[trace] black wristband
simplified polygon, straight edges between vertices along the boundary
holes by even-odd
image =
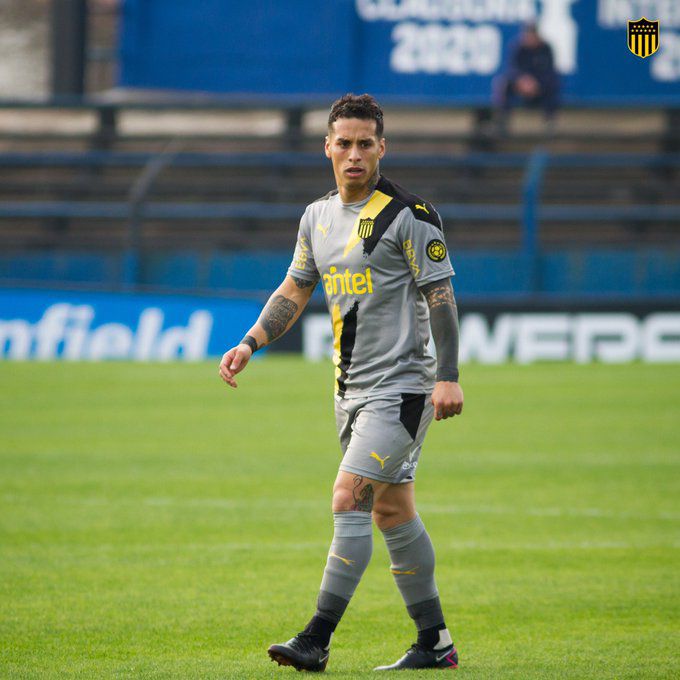
[[[246,335],[239,344],[244,344],[248,345],[251,349],[252,353],[254,353],[257,351],[258,347],[257,341],[251,335]]]
[[[438,368],[436,377],[436,381],[459,382],[459,370],[456,368]]]

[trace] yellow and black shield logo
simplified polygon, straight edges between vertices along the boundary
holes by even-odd
[[[358,234],[360,238],[365,239],[369,238],[373,232],[374,224],[374,220],[369,218],[364,219],[360,219],[358,230]]]
[[[650,21],[643,17],[636,21],[627,21],[627,38],[629,50],[638,57],[645,58],[652,55],[658,50],[659,44],[659,21]]]

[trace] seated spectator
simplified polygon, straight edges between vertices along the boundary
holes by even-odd
[[[505,132],[509,112],[512,106],[519,104],[530,107],[540,107],[544,111],[547,129],[552,129],[559,102],[559,78],[554,65],[553,50],[540,36],[534,23],[525,26],[519,37],[512,46],[506,72],[496,77],[493,84],[493,99],[499,132]]]

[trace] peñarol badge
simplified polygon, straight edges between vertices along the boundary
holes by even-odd
[[[360,238],[365,239],[369,238],[373,232],[374,224],[374,220],[369,218],[364,219],[360,219],[358,230],[358,234]]]
[[[659,44],[659,21],[650,21],[643,17],[636,21],[627,21],[627,38],[629,50],[638,57],[645,58],[652,55],[658,50]]]

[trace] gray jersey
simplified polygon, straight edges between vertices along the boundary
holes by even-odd
[[[346,398],[393,393],[424,393],[433,390],[436,361],[427,348],[429,340],[429,309],[418,288],[427,283],[450,277],[454,273],[446,249],[440,218],[433,206],[381,176],[376,188],[369,197],[359,203],[343,204],[336,190],[308,206],[301,220],[294,257],[288,274],[311,281],[321,280],[333,326],[336,393]]]

